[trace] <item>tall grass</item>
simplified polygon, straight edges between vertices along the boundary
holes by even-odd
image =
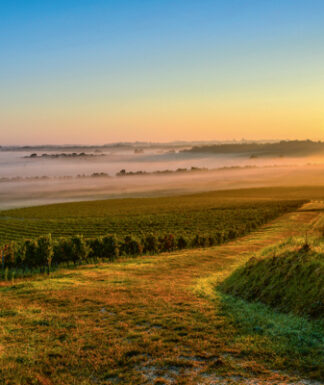
[[[324,317],[324,239],[319,239],[307,240],[303,238],[290,239],[274,247],[267,249],[257,258],[252,258],[243,266],[239,268],[228,278],[222,283],[221,288],[223,292],[229,294],[240,297],[248,301],[259,302],[266,304],[282,312],[289,312],[314,318],[320,318]]]

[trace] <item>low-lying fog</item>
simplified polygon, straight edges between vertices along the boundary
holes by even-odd
[[[126,150],[100,152],[82,150],[86,155],[79,156],[79,150],[75,156],[58,156],[53,154],[72,154],[72,151],[0,151],[0,209],[56,202],[89,199],[101,199],[114,197],[135,196],[192,192],[208,190],[275,185],[324,184],[324,159],[318,158],[258,158],[246,156],[232,155],[221,156],[209,154],[182,153],[177,149],[150,149],[134,154],[134,149]],[[116,173],[123,169],[134,172],[139,171],[153,172],[160,170],[173,170],[192,167],[205,168],[215,171],[158,175],[115,177]],[[102,177],[77,178],[77,175],[90,175],[94,173],[108,173],[112,178]],[[23,181],[5,181],[17,177],[27,178]],[[35,180],[30,178],[43,176],[50,177],[46,180]],[[221,170],[224,167],[234,167],[238,168]],[[41,157],[44,152],[48,153],[48,157]],[[64,176],[71,177],[70,179],[59,179]],[[32,152],[38,154],[31,157]]]

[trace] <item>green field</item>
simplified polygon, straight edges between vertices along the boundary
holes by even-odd
[[[249,231],[268,220],[294,208],[305,199],[324,197],[323,189],[273,189],[255,189],[211,192],[192,195],[176,196],[156,198],[119,199],[69,203],[10,210],[0,212],[0,245],[12,240],[19,241],[25,238],[32,238],[51,233],[53,238],[81,234],[88,238],[109,234],[114,234],[121,238],[130,235],[140,238],[148,234],[161,235],[169,234],[182,235],[191,238],[196,235],[213,236],[218,232],[228,232],[233,230],[239,235]]]

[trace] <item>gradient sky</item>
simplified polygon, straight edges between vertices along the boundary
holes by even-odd
[[[82,143],[87,144],[140,140],[151,141],[191,140],[297,138],[324,139],[324,0],[318,0],[128,0],[100,0],[10,1],[0,1],[0,144]]]

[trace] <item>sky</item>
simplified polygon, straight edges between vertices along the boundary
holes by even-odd
[[[100,144],[118,141],[229,140],[236,139],[324,139],[324,0],[110,0],[0,1],[0,145],[49,144]]]

